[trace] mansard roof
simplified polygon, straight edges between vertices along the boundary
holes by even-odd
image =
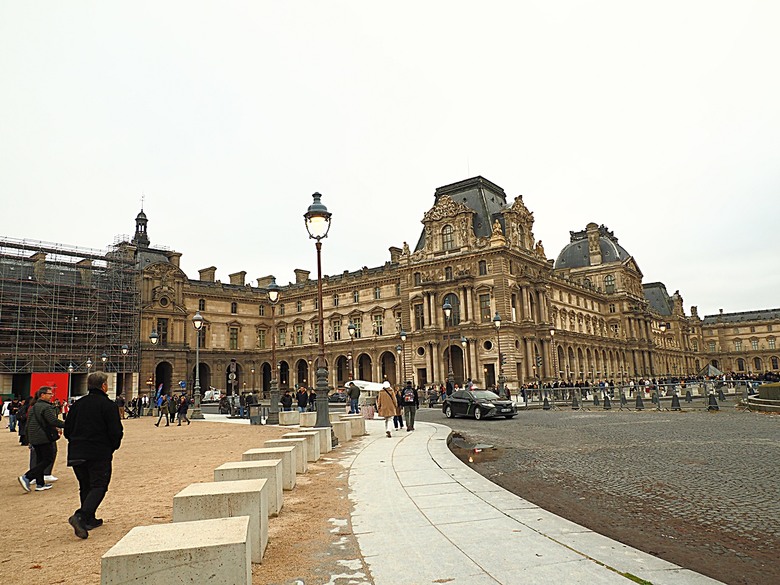
[[[708,325],[713,325],[719,323],[734,323],[756,321],[767,321],[780,319],[780,309],[768,309],[764,310],[750,311],[730,313],[722,313],[714,315],[708,315],[704,317],[703,324]]]

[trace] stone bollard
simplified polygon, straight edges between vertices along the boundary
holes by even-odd
[[[296,450],[296,446],[281,446],[270,448],[258,448],[245,451],[242,455],[242,461],[249,461],[282,460],[282,488],[285,490],[292,490],[296,484],[296,471],[297,467]]]
[[[716,398],[714,394],[710,394],[708,398],[708,405],[707,410],[710,411],[718,411],[719,409]]]
[[[644,409],[644,405],[642,397],[640,392],[637,392],[636,396],[635,409],[639,411],[643,410]]]
[[[598,391],[595,391],[593,395],[593,402],[594,406],[599,406],[600,404],[599,398],[598,395]]]
[[[283,507],[283,465],[281,459],[265,460],[229,462],[223,464],[214,470],[214,482],[256,479],[267,479],[268,511],[270,517],[277,517]]]
[[[605,410],[609,410],[613,407],[611,407],[611,402],[610,398],[608,394],[605,394],[604,398],[604,402],[603,409]]]
[[[306,447],[306,439],[302,438],[298,439],[277,439],[265,441],[264,446],[269,448],[285,446],[294,446],[296,449],[295,453],[296,473],[303,474],[308,471]]]
[[[551,409],[549,401],[547,396],[545,396],[544,399],[543,406],[543,410],[549,410]]]
[[[279,419],[279,425],[282,426],[300,425],[300,414],[297,410],[295,411],[282,411],[278,413]]]
[[[340,443],[344,443],[352,440],[351,429],[351,425],[349,422],[340,420],[332,423],[333,432]]]
[[[691,390],[686,390],[685,399],[686,403],[692,403],[692,395],[690,391]]]
[[[304,438],[306,441],[306,456],[308,462],[315,462],[319,460],[320,456],[320,434],[316,431],[297,431],[299,432],[287,433],[282,436],[283,439],[291,439]]]
[[[308,412],[300,413],[300,427],[314,427],[316,424],[316,417],[317,413],[312,411],[313,412]]]
[[[681,407],[679,397],[676,392],[673,395],[671,405],[671,410],[674,411],[681,411]]]

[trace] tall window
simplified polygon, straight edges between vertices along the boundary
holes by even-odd
[[[296,302],[296,309],[298,313],[302,312],[302,300],[301,302],[300,300]]]
[[[319,310],[319,300],[316,296],[313,300],[314,309],[315,311]]]
[[[608,293],[615,293],[615,279],[614,275],[607,275],[604,279],[605,291]]]
[[[609,306],[609,313],[615,313],[616,311],[616,306],[614,303],[610,303]]]
[[[487,262],[484,260],[480,260],[478,264],[478,271],[480,276],[485,275],[487,275]]]
[[[454,247],[453,226],[449,225],[445,225],[442,231],[442,246],[443,250],[452,250]]]
[[[771,338],[769,339],[768,340],[768,347],[773,350],[777,348],[775,346],[776,342],[775,338]]]
[[[314,343],[319,343],[319,324],[320,323],[316,322],[312,324],[312,328],[313,338]]]
[[[338,307],[339,303],[339,296],[338,294],[334,294],[333,297],[333,305],[334,307]]]
[[[492,318],[491,312],[490,299],[490,294],[479,294],[480,316],[482,322],[490,322]]]
[[[200,342],[200,348],[204,350],[207,346],[206,345],[207,334],[206,336],[206,327],[201,327],[200,331],[199,329],[197,333],[197,334],[200,339],[199,344]]]
[[[206,303],[205,299],[199,299],[198,304],[198,310],[201,311],[205,311],[206,307]]]
[[[264,316],[265,314],[265,306],[261,304],[260,306],[259,304],[259,316]]]
[[[758,340],[751,340],[751,346],[753,350],[758,350],[759,348],[758,344]]]
[[[716,347],[716,343],[713,341],[709,341],[708,344],[708,348],[709,352],[715,352]]]
[[[257,347],[260,349],[265,349],[266,347],[266,330],[259,330],[258,332],[257,343]]]
[[[419,303],[414,305],[414,321],[416,330],[422,330],[425,324],[423,304]]]
[[[279,307],[279,314],[280,316],[284,316],[285,314],[285,306],[284,304],[280,304]]]
[[[773,370],[777,370],[779,369],[778,366],[779,365],[778,358],[776,357],[772,357],[771,360],[772,368]]]
[[[353,301],[354,303],[358,303],[359,301],[359,292],[360,291],[357,290],[353,291]]]
[[[381,288],[379,287],[375,287],[374,290],[374,299],[377,300],[381,299]]]
[[[229,330],[229,348],[232,350],[239,350],[238,343],[238,339],[239,331],[237,327],[231,327]]]
[[[279,328],[277,337],[278,337],[280,347],[281,346],[285,346],[286,344],[286,329],[284,328]]]
[[[395,296],[400,296],[401,292],[401,290],[400,283],[396,283],[395,286]]]
[[[168,333],[168,318],[157,318],[157,331],[159,338],[159,345],[163,346],[167,345],[169,340]]]
[[[355,316],[352,320],[352,322],[355,326],[355,338],[361,338],[362,334],[361,330],[362,326],[362,317]]]
[[[458,295],[450,293],[444,297],[444,302],[448,302],[452,306],[451,315],[449,321],[449,326],[457,326],[460,322],[460,307]]]
[[[373,319],[372,330],[375,335],[383,335],[383,317],[380,313],[376,315],[373,315]]]
[[[453,271],[451,266],[447,266],[446,268],[445,266],[445,280],[449,280],[448,281],[453,279]]]
[[[694,352],[698,352],[699,351],[698,342],[697,340],[693,340],[692,343],[692,348]]]
[[[735,343],[735,351],[741,351],[742,349],[742,341],[740,340],[735,340],[734,345]]]
[[[303,326],[304,325],[300,324],[295,326],[295,345],[302,345],[303,343]]]
[[[237,302],[231,302],[231,314],[236,314],[237,312]]]
[[[419,287],[422,283],[422,277],[420,272],[415,272],[414,275],[414,285]]]
[[[336,319],[332,321],[331,325],[333,333],[333,341],[337,341],[341,340],[341,320]]]

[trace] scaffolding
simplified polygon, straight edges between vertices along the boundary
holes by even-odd
[[[137,372],[139,364],[140,280],[135,258],[135,247],[123,241],[103,251],[30,240],[17,240],[0,236],[0,375],[13,374],[16,387],[16,376],[38,372],[68,372],[71,365],[75,372],[88,373],[87,360],[92,360],[93,368],[118,373]],[[124,344],[129,349],[126,355],[121,352]]]

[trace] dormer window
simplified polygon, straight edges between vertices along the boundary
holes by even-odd
[[[442,231],[442,248],[446,251],[454,249],[454,231],[452,225],[445,225]]]

